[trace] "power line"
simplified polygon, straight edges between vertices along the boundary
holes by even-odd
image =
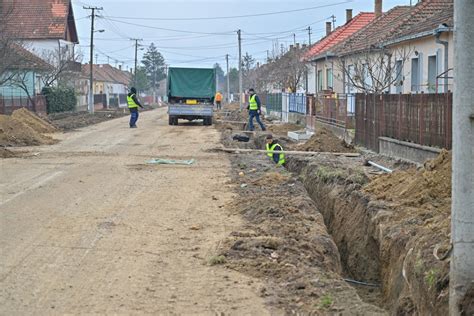
[[[192,34],[213,35],[233,35],[233,31],[223,32],[218,33],[206,32],[199,32],[187,30],[170,29],[168,28],[157,27],[146,25],[128,22],[112,19],[110,17],[106,17],[106,19],[119,23],[141,27],[160,30],[170,31],[175,32]]]
[[[200,17],[178,18],[153,18],[131,17],[127,17],[109,16],[109,18],[121,19],[128,20],[150,20],[173,21],[198,20],[210,20],[229,19],[244,18],[253,17],[274,15],[290,13],[319,9],[323,8],[336,6],[349,3],[355,0],[344,0],[346,1],[336,2],[338,3],[320,5],[316,6],[297,9],[270,12],[253,14],[243,15],[228,16],[208,17]]]

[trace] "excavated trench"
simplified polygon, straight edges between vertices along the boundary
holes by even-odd
[[[407,315],[420,314],[443,315],[447,313],[449,270],[449,262],[435,260],[432,254],[434,246],[447,243],[449,234],[444,227],[440,226],[439,232],[430,232],[430,225],[440,221],[444,214],[434,214],[428,211],[409,214],[405,217],[397,218],[399,209],[386,201],[374,199],[363,190],[369,180],[367,167],[363,167],[363,158],[336,158],[332,156],[320,157],[302,158],[289,157],[286,168],[302,182],[317,211],[322,214],[328,231],[337,247],[342,267],[342,275],[357,291],[361,299],[366,303],[378,306],[395,315]],[[265,136],[256,134],[250,141],[239,147],[264,149]],[[279,140],[285,148],[285,140]]]

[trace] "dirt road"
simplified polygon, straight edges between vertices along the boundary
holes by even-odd
[[[241,224],[238,216],[225,213],[223,206],[233,199],[228,174],[230,165],[226,156],[202,151],[219,143],[219,134],[213,127],[191,126],[168,127],[165,109],[142,114],[138,129],[127,128],[127,118],[121,118],[59,136],[63,140],[57,145],[31,148],[31,157],[0,160],[0,259],[0,314],[99,313],[210,314],[241,314],[263,315],[279,311],[268,311],[258,293],[261,286],[258,281],[219,266],[210,266],[208,262],[221,240]],[[146,160],[154,157],[184,159],[194,158],[197,162],[191,166],[153,166],[145,164]]]

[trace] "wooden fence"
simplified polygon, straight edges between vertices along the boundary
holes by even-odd
[[[388,137],[403,141],[412,142],[422,145],[450,149],[452,145],[452,93],[440,94],[385,94],[379,95],[367,94],[356,94],[356,127],[355,140],[357,144],[378,152],[379,148],[379,137]]]

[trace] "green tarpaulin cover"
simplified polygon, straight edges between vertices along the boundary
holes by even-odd
[[[172,97],[193,98],[213,98],[216,90],[215,69],[195,68],[169,68],[168,75],[168,96]]]

